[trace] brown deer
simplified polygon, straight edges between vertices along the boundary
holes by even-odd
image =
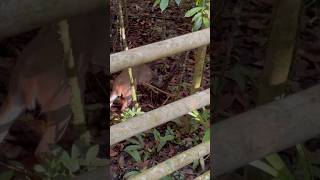
[[[121,111],[122,111],[127,107],[130,105],[132,98],[131,96],[132,94],[129,76],[128,71],[129,70],[125,69],[116,78],[113,83],[113,87],[110,98],[110,107],[112,106],[114,101],[119,97],[121,97],[123,101],[122,100],[122,104]],[[141,65],[132,67],[132,73],[134,78],[135,86],[139,84],[148,83],[151,81],[153,75],[151,69],[146,65],[145,64]]]
[[[57,24],[58,23],[45,25],[41,28],[38,33],[24,49],[18,59],[9,81],[8,95],[0,110],[0,144],[7,134],[10,127],[18,116],[27,109],[34,109],[37,103],[41,106],[41,111],[47,114],[48,127],[36,149],[35,154],[38,156],[49,151],[49,145],[54,144],[61,138],[68,124],[71,117],[71,111],[69,105],[71,96],[71,92],[64,66],[64,55]],[[107,67],[106,52],[107,35],[106,26],[106,16],[104,11],[97,11],[68,19],[69,25],[69,30],[72,42],[73,53],[76,63],[76,67],[80,88],[83,95],[85,87],[85,75],[88,69],[89,63]]]

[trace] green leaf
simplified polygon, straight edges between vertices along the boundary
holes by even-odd
[[[209,128],[207,129],[206,130],[204,136],[202,140],[202,142],[210,142],[210,128]]]
[[[191,17],[192,16],[203,9],[202,7],[196,7],[194,8],[193,8],[187,11],[185,15],[185,17]]]
[[[202,16],[202,12],[198,12],[197,14],[193,16],[192,21],[193,22],[199,18],[203,17]]]
[[[203,17],[203,23],[205,28],[211,27],[210,26],[210,21],[207,17]]]
[[[132,176],[136,175],[140,173],[140,171],[131,171],[127,173],[126,173],[123,178],[125,178],[125,179]]]
[[[35,165],[34,168],[35,171],[40,173],[44,173],[46,171],[44,167],[41,165]]]
[[[77,160],[75,160],[71,159],[68,153],[66,152],[64,152],[61,159],[62,164],[70,171],[73,173],[80,169],[80,166]]]
[[[179,6],[182,0],[175,0],[176,4]]]
[[[140,145],[140,142],[137,140],[133,138],[130,138],[126,140],[133,144]]]
[[[301,144],[297,144],[296,146],[298,158],[298,165],[302,168],[304,176],[304,179],[314,179],[314,177],[312,171],[312,165],[307,156],[307,150]]]
[[[141,157],[138,151],[137,150],[133,150],[131,151],[126,151],[130,156],[131,154],[131,158],[132,156],[136,162],[141,162]]]
[[[9,179],[13,178],[14,174],[14,171],[13,170],[9,170],[9,171],[2,172],[0,175],[0,179],[3,180],[11,180]]]
[[[161,0],[160,3],[160,8],[162,12],[168,7],[169,1],[170,0]]]
[[[174,136],[172,135],[167,135],[161,138],[163,139],[161,140],[166,141],[170,141],[174,140]]]
[[[157,147],[157,152],[161,152],[160,151],[166,143],[168,141],[160,141],[159,145]]]
[[[76,159],[80,158],[81,154],[81,151],[76,144],[73,144],[72,146],[71,153],[71,157],[72,159]]]
[[[98,154],[99,150],[99,145],[95,145],[91,147],[86,154],[86,161],[90,162],[96,158]]]
[[[196,31],[200,29],[202,24],[202,18],[200,18],[196,19],[196,20],[193,27],[193,31]]]
[[[199,164],[199,160],[194,160],[192,166],[193,171],[194,170],[198,167],[200,163]]]
[[[153,7],[157,6],[160,2],[160,0],[155,0],[154,5],[153,3]]]
[[[160,180],[174,180],[174,178],[170,176],[167,176],[160,178]]]
[[[141,149],[141,146],[139,145],[130,145],[128,146],[123,150],[128,151],[137,150]]]
[[[277,170],[276,170],[272,167],[266,163],[260,160],[259,160],[252,162],[249,164],[261,170],[270,175],[274,177],[277,177],[278,173]]]
[[[153,132],[154,138],[159,141],[160,141],[160,138],[161,136],[158,130],[156,129],[154,129]]]

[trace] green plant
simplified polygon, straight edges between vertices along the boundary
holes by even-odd
[[[127,179],[128,178],[136,175],[140,173],[140,171],[134,171],[136,170],[132,171],[131,171],[125,174],[123,178]]]
[[[192,19],[193,25],[193,29],[191,30],[195,31],[199,30],[202,27],[206,28],[210,27],[210,0],[195,0],[196,7],[195,7],[191,9],[186,12],[185,17],[193,17]]]
[[[121,120],[124,121],[125,121],[136,116],[144,114],[144,113],[145,112],[141,111],[141,107],[137,106],[134,106],[130,109],[126,109],[121,115]]]
[[[154,137],[157,142],[157,152],[161,152],[159,151],[165,146],[168,141],[170,141],[174,140],[175,136],[171,134],[171,133],[170,129],[169,131],[166,131],[165,136],[161,136],[160,132],[156,129],[154,129],[153,132]]]
[[[157,6],[159,3],[160,8],[162,12],[167,8],[169,4],[169,0],[155,0],[154,5],[155,6]],[[179,6],[181,2],[181,0],[175,0],[175,3]]]
[[[65,150],[61,147],[57,146],[53,148],[48,156],[46,156],[43,162],[34,166],[34,170],[44,179],[69,179],[79,173],[85,172],[96,168],[100,166],[107,166],[107,160],[98,158],[97,157],[99,150],[99,145],[95,145],[93,146],[89,144],[85,136],[82,136],[80,140],[76,141],[72,146],[71,151],[71,155]]]
[[[130,138],[125,141],[127,141],[131,143],[132,144],[128,146],[123,150],[126,152],[137,162],[141,162],[141,157],[140,152],[141,154],[143,153],[145,154],[144,159],[144,160],[148,160],[147,159],[149,155],[148,153],[145,153],[144,146],[144,141],[141,133],[134,138]]]

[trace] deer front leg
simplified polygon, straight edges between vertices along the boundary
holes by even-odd
[[[55,144],[60,140],[66,129],[68,125],[71,118],[71,111],[70,106],[67,105],[55,111],[48,112],[47,115],[48,126],[46,131],[42,137],[42,138],[36,149],[35,154],[37,157],[41,157],[44,154],[49,152],[50,150],[50,146]]]

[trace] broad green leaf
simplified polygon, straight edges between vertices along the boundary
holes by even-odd
[[[202,140],[202,142],[210,142],[210,128],[209,128],[207,129],[206,130],[204,136]]]
[[[137,140],[133,138],[130,138],[125,141],[128,141],[133,144],[140,145],[140,142]]]
[[[44,167],[41,165],[35,165],[34,168],[35,171],[40,173],[44,173],[46,171]]]
[[[198,167],[200,163],[199,160],[194,160],[192,166],[193,171],[194,170]]]
[[[160,0],[155,0],[154,4],[153,5],[154,7],[158,5],[160,2]]]
[[[193,22],[199,18],[203,17],[202,16],[202,12],[199,12],[197,13],[193,16],[192,21]]]
[[[141,162],[141,157],[138,151],[137,150],[133,150],[131,151],[126,151],[127,153],[131,155],[131,157],[133,157],[136,162]]]
[[[179,6],[182,0],[175,0],[176,4]]]
[[[256,160],[258,161],[251,162],[250,165],[251,165],[270,175],[274,177],[277,177],[278,173],[277,170],[276,170],[272,167],[266,163],[260,160]]]
[[[156,129],[154,129],[153,132],[154,138],[159,141],[160,141],[160,138],[161,136],[158,130]]]
[[[193,8],[187,11],[185,15],[185,17],[191,17],[192,16],[203,9],[202,7],[196,7],[194,8]]]
[[[168,7],[169,1],[170,0],[161,0],[160,3],[160,8],[162,12]]]
[[[71,157],[72,159],[76,159],[80,158],[81,154],[81,151],[76,144],[73,144],[72,146],[71,153]]]
[[[196,31],[200,29],[202,24],[202,18],[197,18],[199,19],[196,19],[193,27],[193,31]]]
[[[210,22],[208,18],[207,17],[203,17],[203,23],[205,28],[211,27],[210,26]]]
[[[86,159],[89,163],[90,162],[96,158],[98,154],[99,150],[99,145],[95,145],[91,147],[86,154]]]
[[[123,178],[127,178],[138,174],[141,172],[137,171],[131,171],[127,173],[126,173]]]
[[[138,150],[142,148],[140,145],[130,145],[128,146],[123,150],[127,151]]]
[[[66,168],[73,173],[80,169],[80,166],[77,160],[75,160],[71,159],[68,153],[64,152],[62,156],[61,161]]]

